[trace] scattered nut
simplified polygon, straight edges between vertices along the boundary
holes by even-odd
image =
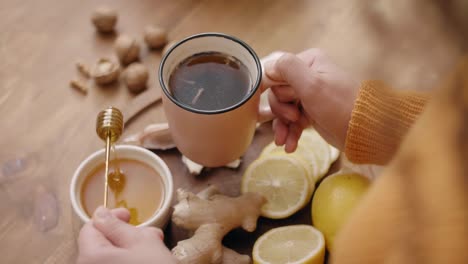
[[[162,55],[164,55],[171,47],[177,43],[176,41],[172,41],[168,43],[164,46],[164,47],[162,51]]]
[[[122,35],[117,38],[117,39],[115,43],[115,50],[118,58],[123,65],[127,65],[135,61],[139,58],[140,47],[136,40],[136,39],[126,35]]]
[[[93,77],[96,83],[102,85],[111,83],[117,80],[119,76],[120,71],[120,67],[115,63],[106,58],[100,58],[96,64],[93,69]]]
[[[124,76],[124,81],[126,84],[129,90],[134,93],[138,93],[142,91],[146,88],[146,84],[148,80],[149,76],[146,66],[140,63],[131,63],[125,71]]]
[[[144,39],[146,43],[150,49],[157,49],[163,47],[167,42],[167,31],[164,29],[160,27],[154,26],[148,26],[145,28],[144,35]]]
[[[91,77],[91,73],[89,67],[86,65],[80,62],[77,62],[76,65],[77,69],[81,74],[84,77],[88,79]]]
[[[107,7],[99,7],[93,12],[92,17],[92,22],[98,31],[102,33],[108,33],[113,32],[118,18],[117,13],[114,9]]]
[[[81,92],[86,95],[88,91],[88,87],[83,83],[77,80],[71,80],[70,82],[70,86],[75,89]]]

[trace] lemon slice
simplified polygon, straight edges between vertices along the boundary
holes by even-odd
[[[320,180],[328,171],[331,165],[330,158],[330,149],[329,145],[315,130],[310,128],[303,131],[301,138],[303,140],[305,147],[313,152],[317,161],[317,165],[318,171],[316,181]]]
[[[329,145],[330,151],[330,162],[331,164],[337,160],[340,154],[340,151],[338,149],[331,145]]]
[[[310,201],[310,200],[315,189],[316,179],[315,181],[314,171],[312,171],[312,166],[310,166],[311,164],[306,161],[303,157],[296,153],[287,153],[283,151],[276,151],[276,150],[272,152],[267,156],[280,156],[289,157],[295,159],[300,163],[301,163],[303,167],[306,171],[309,185],[309,193],[306,201]],[[316,167],[315,162],[314,160],[313,168],[314,167]]]
[[[315,184],[315,180],[314,180],[313,176],[316,170],[316,164],[315,160],[311,163],[306,160],[300,155],[296,153],[287,153],[282,150],[275,150],[270,153],[269,156],[279,156],[290,157],[297,160],[297,161],[301,163],[306,171],[308,176],[309,176],[310,184]]]
[[[242,193],[255,192],[262,194],[267,199],[267,203],[262,207],[261,212],[262,216],[274,219],[279,219],[288,217],[295,213],[302,208],[308,203],[310,196],[310,191],[309,180],[304,166],[294,157],[272,155],[267,157],[258,159],[251,164],[247,169],[242,179],[241,189]]]
[[[300,159],[302,163],[306,164],[306,169],[310,178],[310,182],[314,185],[318,178],[319,169],[318,168],[317,161],[315,155],[312,150],[307,147],[303,139],[299,139],[298,146],[294,153],[286,153],[283,146],[278,146],[273,142],[272,142],[264,148],[259,157],[265,157],[271,154],[280,154],[289,155],[296,154]]]
[[[325,246],[325,242],[322,233],[313,227],[306,225],[293,225],[291,226],[286,226],[273,229],[264,234],[255,242],[252,255],[254,264],[324,264]]]

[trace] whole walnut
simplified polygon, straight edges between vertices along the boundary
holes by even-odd
[[[94,25],[99,32],[104,33],[108,33],[113,32],[118,19],[118,16],[116,11],[115,10],[108,7],[98,7],[92,14],[91,20]]]
[[[124,81],[129,90],[134,93],[138,93],[146,89],[146,85],[149,78],[149,74],[147,69],[146,66],[141,63],[136,62],[131,64],[127,67],[127,68],[124,73]]]
[[[123,65],[127,65],[138,60],[140,51],[140,47],[136,39],[126,35],[120,35],[115,42],[114,47],[118,58]]]
[[[144,31],[144,39],[146,43],[150,49],[157,49],[163,47],[167,42],[167,31],[163,28],[156,26],[147,26]]]

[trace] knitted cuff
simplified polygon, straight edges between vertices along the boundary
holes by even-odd
[[[360,91],[355,103],[349,124],[345,146],[345,153],[349,160],[355,163],[369,163],[381,165],[385,164],[390,160],[397,150],[402,139],[424,108],[424,106],[428,99],[427,94],[411,91],[396,90],[388,87],[383,83],[379,81],[366,81],[362,83]]]

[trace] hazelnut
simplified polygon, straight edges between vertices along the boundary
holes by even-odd
[[[102,33],[109,33],[113,31],[118,19],[117,13],[115,10],[108,7],[98,7],[93,13],[91,18],[92,22],[98,31]]]
[[[117,39],[115,43],[115,50],[118,58],[123,65],[127,65],[133,62],[138,60],[139,57],[140,47],[136,40],[136,39],[126,35],[122,35],[117,38]]]
[[[119,76],[120,71],[120,67],[115,63],[106,58],[100,58],[96,64],[93,69],[93,73],[92,74],[94,79],[97,84],[102,85],[109,84],[117,80]]]
[[[148,70],[147,70],[146,66],[141,63],[136,62],[129,65],[124,74],[124,81],[126,84],[129,90],[134,93],[138,93],[142,91],[146,88],[146,84],[148,80],[149,76]]]
[[[144,39],[146,43],[150,49],[157,49],[163,47],[167,42],[167,31],[164,29],[160,27],[154,26],[147,26],[144,31]]]

